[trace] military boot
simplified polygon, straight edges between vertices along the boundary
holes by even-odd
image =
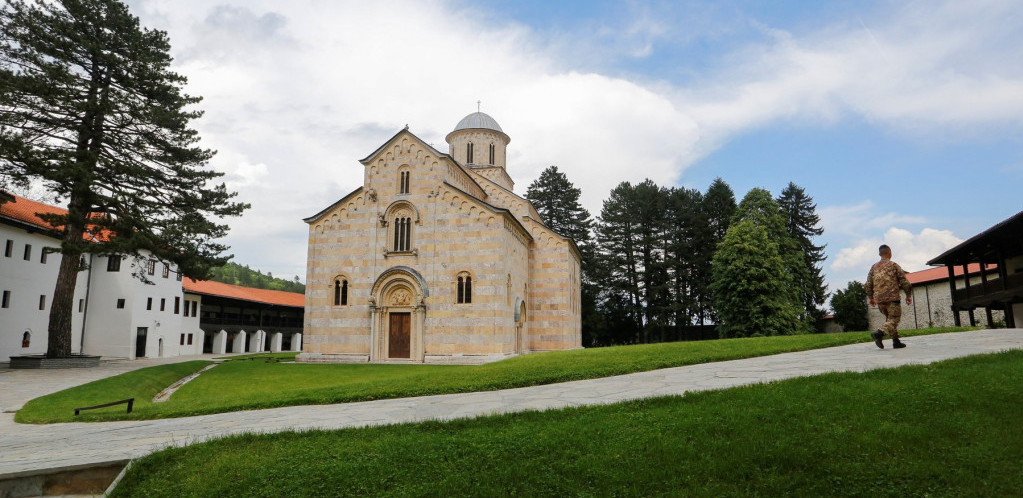
[[[882,341],[884,334],[880,329],[870,334],[878,348],[884,349],[884,345],[883,345]]]
[[[906,344],[902,343],[898,337],[894,338],[893,339],[893,348],[905,348]]]

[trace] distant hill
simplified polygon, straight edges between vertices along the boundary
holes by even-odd
[[[260,271],[251,269],[246,265],[244,266],[229,262],[225,266],[213,269],[209,280],[230,284],[256,288],[286,291],[300,293],[304,293],[305,286],[296,275],[292,281],[273,277],[271,273],[264,274]]]

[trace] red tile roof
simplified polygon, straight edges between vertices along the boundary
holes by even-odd
[[[905,274],[911,284],[915,285],[937,281],[948,281],[948,272],[947,267],[939,267]],[[977,262],[968,266],[969,275],[979,275],[980,271],[980,266]],[[954,275],[960,278],[963,274],[962,266],[954,266]],[[988,265],[987,272],[995,271],[997,267],[994,265]]]
[[[47,230],[59,230],[59,228],[55,228],[40,218],[38,214],[53,214],[60,215],[67,214],[67,210],[20,197],[12,194],[13,201],[9,202],[0,203],[0,215],[28,224]]]
[[[198,294],[212,295],[269,304],[298,307],[304,307],[304,294],[281,291],[251,288],[210,281],[196,281],[187,277],[183,282],[183,287],[186,291]],[[67,210],[24,198],[12,194],[13,201],[0,203],[0,215],[46,230],[57,230],[40,218],[38,214],[66,214]],[[89,239],[90,235],[86,233],[85,237]]]
[[[253,302],[295,307],[304,307],[304,294],[283,291],[251,288],[212,281],[197,281],[186,277],[183,281],[183,287],[186,292],[230,298]]]
[[[65,215],[69,212],[65,209],[3,192],[11,197],[12,201],[0,203],[0,216],[7,217],[48,231],[61,232],[64,226],[53,227],[38,215],[43,214]],[[83,235],[83,240],[90,241],[105,241],[109,240],[111,232],[105,229],[97,229],[97,225],[87,225],[86,231]],[[97,213],[89,213],[88,219],[94,219],[104,215]]]

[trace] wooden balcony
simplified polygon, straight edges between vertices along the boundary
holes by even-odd
[[[956,289],[953,296],[953,308],[959,310],[968,310],[980,307],[1005,310],[1005,304],[1011,302],[1018,302],[1023,299],[1023,273],[1016,273],[1011,275],[1004,281],[999,278],[990,279],[985,282],[974,283],[967,288]]]

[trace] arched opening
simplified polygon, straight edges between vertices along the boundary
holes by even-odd
[[[425,302],[428,292],[422,277],[412,268],[402,266],[392,268],[382,273],[373,286],[372,296],[375,306],[371,306],[372,320],[372,339],[371,361],[392,360],[408,360],[422,362],[424,357],[423,340],[423,332],[425,321]]]
[[[22,348],[26,348],[30,347],[31,337],[31,332],[26,330],[23,334],[22,343]]]
[[[459,304],[470,304],[472,301],[472,276],[467,272],[462,272],[458,274],[456,281],[456,302]]]
[[[334,306],[348,306],[348,279],[343,277],[339,277],[334,280],[333,293],[333,302]]]

